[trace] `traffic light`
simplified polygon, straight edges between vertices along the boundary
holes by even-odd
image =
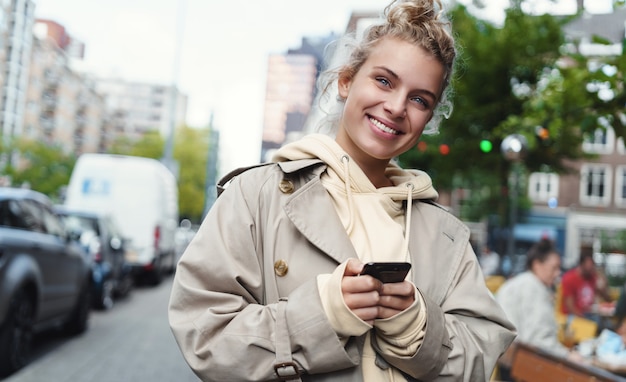
[[[484,139],[480,141],[480,150],[485,153],[490,153],[493,147],[491,141],[487,140],[488,139]]]

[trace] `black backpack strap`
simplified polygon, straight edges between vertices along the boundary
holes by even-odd
[[[233,178],[242,173],[248,170],[255,168],[272,164],[276,164],[272,162],[268,162],[266,163],[260,163],[255,165],[237,168],[231,171],[219,180],[216,186],[217,190],[217,196],[219,197],[226,188],[228,184]]]

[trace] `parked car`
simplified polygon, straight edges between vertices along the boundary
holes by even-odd
[[[36,332],[54,327],[60,327],[70,334],[78,334],[87,330],[90,307],[91,270],[81,248],[68,235],[60,218],[54,214],[50,200],[43,194],[31,190],[0,187],[0,378],[8,375],[24,366],[29,360],[29,351],[33,336]]]
[[[62,219],[69,234],[81,244],[92,263],[92,303],[95,308],[105,310],[112,308],[116,297],[125,297],[131,291],[133,284],[133,278],[130,265],[126,259],[126,244],[120,229],[110,215],[71,209],[63,206],[55,206],[54,210]]]

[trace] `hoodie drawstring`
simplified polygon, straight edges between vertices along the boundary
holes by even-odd
[[[412,194],[415,186],[411,183],[407,183],[406,188],[407,186],[407,206],[405,216],[406,220],[405,222],[404,243],[403,247],[406,258],[405,258],[408,262],[410,258],[409,249],[409,240],[411,225],[412,198]]]
[[[346,231],[349,235],[352,231],[353,227],[353,206],[352,193],[350,179],[351,179],[349,171],[349,160],[350,160],[349,156],[344,154],[341,158],[341,161],[343,165],[345,180],[344,184],[347,197],[348,201],[349,215],[349,221],[346,228]]]

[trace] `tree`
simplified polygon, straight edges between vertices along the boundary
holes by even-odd
[[[62,187],[68,184],[76,159],[75,155],[64,153],[60,145],[50,145],[39,141],[26,139],[18,139],[10,147],[7,151],[13,151],[17,153],[17,163],[13,163],[5,169],[5,174],[11,177],[13,185],[20,186],[25,185],[32,189],[47,195],[55,202],[60,202],[60,191]]]
[[[120,136],[114,141],[109,151],[110,154],[115,154],[135,156],[157,159],[162,157],[165,144],[165,141],[158,130],[152,130],[145,132],[139,140],[134,140],[126,136]]]
[[[205,188],[207,153],[209,149],[209,129],[199,129],[181,125],[175,132],[173,156],[178,165],[179,215],[189,219],[194,222],[199,222],[202,216],[205,196]],[[158,131],[150,131],[145,133],[141,139],[135,141],[125,136],[119,137],[113,144],[110,153],[115,154],[138,156],[159,159],[163,156],[165,142]]]
[[[209,141],[210,129],[198,129],[184,126],[176,130],[176,136],[173,155],[179,166],[179,177],[178,181],[179,189],[179,210],[181,218],[185,217],[194,222],[199,222],[202,217],[205,197],[206,171],[208,152],[210,143]]]
[[[418,148],[403,155],[400,160],[403,165],[425,169],[429,172],[438,188],[448,190],[459,187],[479,191],[480,197],[474,198],[471,219],[477,219],[493,213],[507,217],[507,180],[512,164],[504,160],[498,149],[485,150],[480,141],[486,141],[494,148],[498,148],[505,137],[512,133],[524,134],[529,142],[529,153],[523,164],[526,172],[545,171],[568,172],[567,162],[588,156],[582,150],[582,143],[585,136],[608,122],[616,126],[615,120],[620,119],[616,130],[623,134],[624,117],[623,108],[625,103],[623,88],[624,58],[620,58],[608,65],[613,69],[590,71],[587,59],[568,50],[561,27],[574,17],[532,16],[521,11],[520,1],[516,1],[507,11],[504,26],[498,27],[472,16],[464,6],[459,5],[452,11],[453,27],[460,49],[460,57],[456,75],[452,83],[454,91],[454,112],[451,118],[442,124],[440,134],[423,138]],[[590,82],[611,88],[614,97],[609,101],[595,97],[588,91]],[[447,145],[446,156],[438,148],[443,144]],[[517,205],[528,205],[523,199]]]

